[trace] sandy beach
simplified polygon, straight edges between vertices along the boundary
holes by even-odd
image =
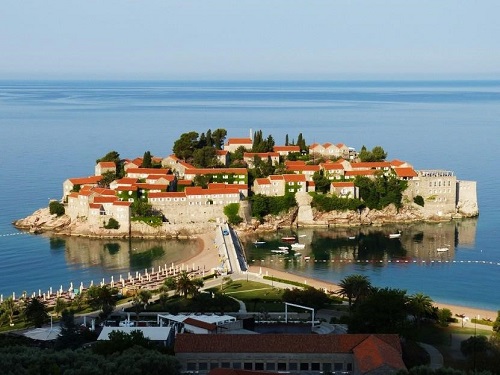
[[[213,232],[209,232],[198,237],[200,249],[199,253],[193,257],[184,262],[188,264],[192,263],[203,268],[207,271],[218,266],[219,258],[217,249],[214,245],[215,236]],[[266,267],[258,266],[250,266],[249,271],[256,274],[260,274],[295,281],[313,286],[313,287],[326,290],[330,292],[335,292],[339,290],[339,285],[308,277],[306,278],[295,274]],[[434,305],[440,308],[447,308],[452,312],[453,316],[462,314],[471,319],[476,317],[495,320],[497,316],[497,311],[489,310],[466,306],[453,305],[434,301]]]

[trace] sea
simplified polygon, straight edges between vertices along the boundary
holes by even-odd
[[[350,274],[366,274],[374,286],[401,288],[410,293],[421,292],[440,302],[500,310],[500,189],[498,185],[500,138],[500,81],[489,80],[419,81],[388,81],[0,81],[0,292],[2,296],[38,293],[82,283],[87,287],[90,283],[185,260],[197,251],[193,241],[102,240],[79,238],[60,238],[21,232],[12,227],[12,222],[48,205],[49,199],[61,199],[64,179],[93,175],[96,160],[114,149],[123,158],[135,158],[147,151],[160,158],[171,154],[173,143],[183,132],[225,128],[229,137],[248,137],[252,131],[262,130],[264,136],[272,135],[277,144],[284,144],[287,134],[291,143],[301,132],[307,143],[343,143],[354,148],[382,146],[388,155],[388,160],[397,159],[409,162],[417,169],[436,169],[453,171],[458,179],[476,181],[480,214],[478,218],[435,224],[411,224],[351,229],[300,229],[295,233],[305,245],[302,256],[276,257],[269,251],[286,232],[263,235],[266,245],[260,249],[247,240],[247,257],[250,263],[335,282]],[[402,231],[400,239],[388,239],[388,233]],[[436,249],[444,246],[450,250],[437,254]]]

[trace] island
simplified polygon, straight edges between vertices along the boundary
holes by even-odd
[[[189,132],[183,133],[173,146],[173,154],[163,157],[152,156],[149,151],[134,159],[122,159],[117,151],[112,151],[96,161],[93,176],[67,178],[63,183],[63,193],[60,201],[52,200],[49,206],[13,223],[17,228],[35,233],[50,232],[57,234],[97,237],[186,238],[209,232],[218,224],[228,222],[240,231],[273,230],[287,226],[354,226],[423,221],[444,221],[479,215],[475,181],[460,181],[451,170],[415,170],[409,162],[395,159],[387,161],[387,154],[380,145],[369,150],[363,145],[359,151],[342,143],[307,144],[301,132],[295,140],[290,141],[287,134],[284,145],[276,145],[272,135],[264,136],[262,131],[250,132],[248,137],[228,138],[226,129],[209,130],[205,133]]]

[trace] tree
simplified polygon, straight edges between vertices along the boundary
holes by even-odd
[[[386,288],[374,290],[372,293],[360,302],[355,304],[349,324],[349,333],[396,333],[404,335],[407,322],[407,296],[405,290]]]
[[[111,151],[101,158],[96,160],[96,164],[100,162],[114,162],[118,169],[118,166],[121,162],[119,153],[115,151]]]
[[[66,301],[62,298],[60,298],[60,297],[56,299],[56,302],[54,307],[54,311],[56,314],[56,316],[60,316],[67,307],[67,305]]]
[[[65,210],[64,205],[60,202],[56,200],[51,200],[49,204],[49,211],[51,215],[54,215],[61,216],[65,214]]]
[[[75,323],[74,314],[73,310],[63,310],[60,322],[61,330],[59,335],[56,340],[55,345],[55,350],[74,349],[79,347],[83,344],[85,340],[80,331],[80,327]]]
[[[117,178],[117,175],[112,171],[106,171],[100,176],[102,177],[100,181],[98,182],[98,186],[101,187],[105,188],[109,188],[111,183]]]
[[[198,133],[193,131],[181,134],[180,138],[174,142],[173,149],[175,156],[181,159],[187,160],[191,158],[196,147],[198,143]]]
[[[227,135],[227,131],[225,129],[219,128],[212,132],[212,137],[213,143],[217,151],[218,150],[222,150],[224,143],[224,141]]]
[[[479,335],[477,336],[472,336],[465,340],[461,342],[460,349],[463,355],[468,357],[474,355],[478,353],[484,353],[489,351],[493,349],[486,336]]]
[[[139,289],[135,291],[135,294],[132,303],[134,307],[134,309],[137,315],[137,319],[139,318],[139,314],[148,303],[152,296],[152,292],[146,289]]]
[[[307,287],[304,289],[300,289],[296,288],[284,290],[282,297],[283,302],[287,302],[302,305],[313,308],[317,310],[322,308],[329,304],[330,300],[327,294],[321,290],[311,287]]]
[[[87,301],[93,310],[101,310],[100,316],[105,319],[113,310],[116,305],[116,300],[115,295],[117,292],[116,290],[112,290],[108,285],[98,286],[92,285],[87,291]]]
[[[313,182],[315,183],[316,191],[323,193],[325,193],[329,192],[331,182],[329,179],[324,176],[324,174],[323,170],[314,173],[313,178]]]
[[[143,200],[138,199],[133,202],[131,206],[131,213],[132,217],[145,217],[154,216],[154,212],[151,204]]]
[[[408,309],[409,313],[413,315],[418,326],[420,326],[421,320],[426,316],[431,316],[434,310],[432,304],[433,300],[430,297],[421,293],[417,293],[410,296],[408,300]]]
[[[227,218],[229,224],[236,225],[240,224],[243,220],[238,214],[240,205],[238,204],[240,203],[230,203],[224,207],[223,211]]]
[[[448,326],[448,324],[451,318],[452,318],[452,311],[446,308],[442,308],[444,309],[438,309],[437,314],[438,322],[440,326],[444,327]]]
[[[120,227],[120,226],[119,222],[115,219],[111,217],[108,222],[104,226],[105,229],[119,229]]]
[[[35,298],[31,298],[28,302],[23,312],[24,317],[27,323],[32,325],[38,328],[43,327],[41,326],[49,321],[49,316],[45,304],[37,297]]]
[[[413,200],[414,203],[423,207],[424,207],[425,203],[424,198],[420,195],[418,195],[414,197]]]
[[[133,330],[129,333],[118,331],[111,331],[108,336],[110,340],[105,340],[99,341],[94,345],[92,347],[94,353],[108,356],[114,353],[120,353],[126,350],[136,346],[146,348],[150,348],[150,340],[144,337],[143,331],[138,330]]]
[[[141,166],[143,168],[152,168],[152,157],[150,151],[146,151],[143,156],[143,158]]]
[[[3,324],[8,321],[9,325],[13,326],[13,322],[14,316],[18,308],[18,306],[16,302],[12,297],[9,297],[4,300],[0,306],[0,325],[4,325]]]
[[[193,163],[196,167],[203,168],[212,167],[217,165],[218,161],[216,155],[216,151],[213,147],[209,146],[204,146],[203,148],[199,148],[193,151]]]
[[[358,274],[353,274],[342,279],[339,284],[340,290],[336,293],[342,296],[348,298],[349,309],[351,309],[353,303],[366,297],[372,292],[372,287],[370,282],[367,276],[362,275]]]
[[[493,331],[494,331],[496,335],[500,335],[500,310],[497,312],[497,316],[495,321],[493,325]]]
[[[182,271],[177,279],[176,286],[176,292],[182,296],[187,297],[190,295],[194,295],[198,293],[198,289],[203,286],[203,281],[200,279],[192,280],[186,271]]]
[[[373,151],[368,151],[366,147],[363,145],[358,155],[358,158],[363,162],[371,162],[382,161],[386,159],[387,155],[387,154],[381,146],[376,146],[371,150]]]

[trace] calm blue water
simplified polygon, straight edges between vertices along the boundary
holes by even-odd
[[[498,206],[500,195],[496,182],[497,152],[500,148],[500,81],[406,82],[72,82],[15,82],[1,81],[0,86],[0,246],[0,293],[43,290],[63,284],[84,282],[181,259],[193,246],[180,243],[143,243],[139,244],[74,241],[57,241],[43,236],[17,235],[10,222],[48,204],[48,199],[62,196],[62,182],[67,178],[93,174],[94,160],[112,150],[118,151],[122,157],[142,156],[147,149],[157,156],[170,155],[173,142],[183,132],[193,130],[200,132],[223,127],[234,137],[248,136],[250,128],[272,134],[279,145],[288,133],[291,141],[301,131],[308,142],[342,142],[356,148],[382,145],[390,157],[409,161],[418,169],[446,169],[455,171],[459,178],[478,181],[480,216],[475,222],[473,240],[465,244],[458,243],[452,256],[455,261],[468,260],[500,261],[500,222]],[[413,291],[423,291],[439,301],[500,309],[500,293],[497,289],[500,267],[487,264],[454,263],[369,266],[356,264],[346,264],[333,267],[325,262],[292,267],[291,271],[336,281],[353,272],[366,273],[377,286],[397,286]]]

